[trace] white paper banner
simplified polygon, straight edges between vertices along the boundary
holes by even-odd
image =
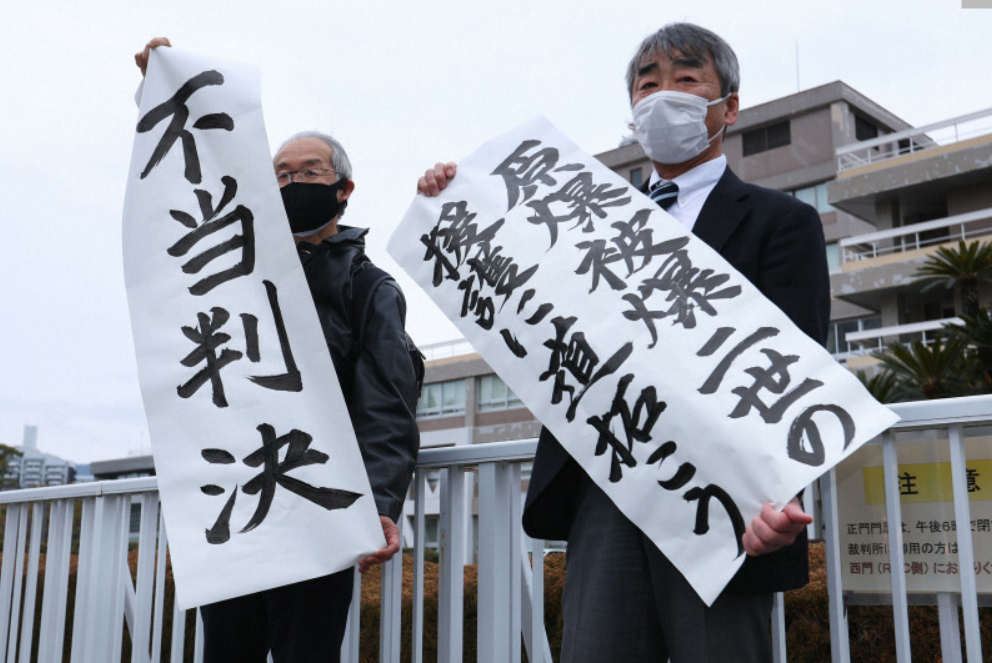
[[[142,95],[124,209],[124,267],[141,384],[167,526],[179,605],[187,608],[340,571],[385,544],[350,420],[291,236],[272,169],[260,104],[259,75],[255,69],[166,48],[154,49]]]
[[[673,561],[709,605],[744,561],[739,535],[767,500],[780,508],[807,484],[898,418],[871,398],[856,379],[712,250],[614,173],[583,152],[545,120],[538,119],[488,143],[459,164],[457,176],[439,198],[417,197],[389,242],[389,252],[428,293],[493,368],[635,524]]]

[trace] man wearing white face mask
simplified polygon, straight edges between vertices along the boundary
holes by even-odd
[[[811,520],[796,497],[780,513],[767,504],[748,526],[742,540],[749,558],[719,598],[708,608],[662,553],[611,502],[545,428],[541,433],[523,517],[524,530],[535,538],[568,540],[568,570],[563,602],[564,629],[561,662],[586,663],[609,661],[695,663],[771,661],[769,621],[773,592],[801,587],[809,580],[805,527]],[[718,35],[690,23],[669,24],[644,40],[629,64],[627,76],[635,132],[654,168],[646,192],[681,223],[717,251],[812,338],[822,343],[826,340],[829,312],[829,285],[822,229],[816,210],[786,194],[741,182],[729,169],[722,150],[725,127],[735,124],[738,114],[739,67],[734,52]],[[424,195],[436,195],[457,172],[454,163],[429,169],[417,184]]]

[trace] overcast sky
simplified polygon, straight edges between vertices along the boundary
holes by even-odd
[[[0,0],[0,313],[0,442],[20,445],[24,424],[39,425],[39,448],[79,463],[121,456],[149,445],[138,384],[121,262],[121,210],[137,109],[132,98],[140,77],[131,57],[151,37],[165,35],[182,48],[262,67],[263,106],[271,146],[297,130],[316,128],[336,134],[351,154],[356,184],[346,222],[371,228],[369,255],[388,271],[400,271],[384,252],[386,241],[413,198],[416,178],[435,160],[458,160],[483,142],[541,113],[591,154],[616,147],[631,119],[622,76],[632,51],[647,33],[672,20],[690,20],[718,32],[735,48],[742,66],[741,108],[840,79],[916,126],[991,107],[992,10],[961,10],[961,0],[866,0],[728,2],[563,1],[307,2],[174,0],[164,3]],[[409,279],[398,274],[409,301],[408,329],[420,345],[455,338],[457,332]]]

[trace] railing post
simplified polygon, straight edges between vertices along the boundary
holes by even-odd
[[[156,566],[154,607],[152,643],[152,655],[151,660],[155,663],[161,663],[161,656],[163,633],[165,584],[168,543],[163,514],[159,511],[157,522],[158,526],[158,534],[156,552]]]
[[[901,497],[899,488],[898,461],[893,434],[887,430],[882,436],[884,478],[888,527],[888,540],[890,552],[892,597],[897,659],[900,663],[911,663],[910,631],[908,613],[907,585],[905,576],[901,506]]]
[[[26,514],[26,505],[8,504],[6,508],[6,514],[4,538],[4,553],[0,573],[0,663],[5,663],[8,659],[8,642],[16,643],[17,635],[17,614],[13,607],[20,603],[20,569],[17,563],[20,558],[19,548],[25,526],[21,516]]]
[[[416,471],[414,478],[415,511],[414,516],[414,550],[412,620],[412,648],[411,657],[412,663],[423,663],[424,589],[424,570],[426,541],[425,536],[425,502],[427,494],[426,469],[421,468]]]
[[[150,651],[152,605],[152,593],[155,557],[156,527],[158,516],[158,499],[154,493],[147,493],[141,496],[141,517],[140,524],[136,583],[135,584],[135,616],[133,629],[131,633],[132,645],[132,663],[148,663]],[[129,540],[129,527],[125,525],[125,539]]]
[[[511,541],[510,530],[518,525],[511,521],[511,511],[505,507],[511,501],[506,483],[507,467],[505,463],[484,463],[479,468],[479,486],[478,593],[477,597],[478,615],[478,663],[511,663],[513,638],[511,634],[512,588],[512,571],[516,550],[507,547]],[[519,643],[515,649],[519,658]]]
[[[773,607],[771,617],[772,643],[773,649],[773,659],[774,663],[787,663],[786,638],[784,594],[776,591],[773,595]]]
[[[551,663],[552,659],[544,622],[544,540],[540,539],[531,540],[530,551],[521,536],[522,563],[523,569],[521,580],[524,597],[521,603],[521,618],[523,623],[527,625],[523,632],[529,663]]]
[[[957,534],[959,573],[961,584],[962,609],[965,625],[965,638],[968,663],[977,663],[983,660],[979,627],[979,616],[977,600],[977,587],[976,574],[972,572],[975,568],[973,544],[972,540],[969,496],[967,488],[967,478],[966,457],[961,424],[954,424],[949,427],[949,438],[955,517],[957,524]]]
[[[961,663],[961,645],[959,629],[958,605],[952,592],[937,592],[941,653],[941,663]]]
[[[186,611],[180,609],[178,603],[174,601],[172,625],[170,663],[183,663],[184,657],[186,625]]]
[[[7,651],[7,659],[12,663],[16,662],[17,645],[20,628],[20,623],[23,616],[20,610],[21,599],[23,595],[24,557],[28,524],[28,516],[29,508],[27,503],[18,506],[19,525],[15,552],[13,598],[13,604],[11,608],[10,630]]]
[[[401,641],[402,576],[403,558],[402,548],[390,561],[382,565],[381,572],[380,615],[380,648],[379,659],[380,663],[400,663]],[[402,531],[403,519],[402,514],[397,525],[400,529],[399,533],[402,541]]]
[[[505,470],[503,479],[509,502],[508,554],[510,575],[508,579],[510,584],[510,623],[509,627],[510,653],[510,663],[521,663],[522,622],[521,617],[521,606],[523,602],[523,564],[518,562],[523,540],[521,506],[521,467],[519,463],[504,464]]]
[[[55,641],[62,642],[61,632],[64,624],[65,603],[59,601],[61,587],[68,585],[68,546],[64,546],[65,541],[63,525],[67,510],[71,513],[71,501],[61,499],[50,502],[46,559],[45,578],[39,634],[38,663],[54,663],[61,660],[61,646],[55,647]],[[68,534],[71,540],[71,528]]]
[[[463,596],[465,541],[466,537],[465,471],[460,467],[450,467],[440,472],[441,497],[439,531],[440,559],[438,633],[438,663],[461,663],[463,648]]]
[[[835,468],[831,470],[820,479],[824,518],[824,537],[827,586],[828,592],[828,607],[832,663],[850,663],[849,631],[844,601],[840,549],[839,523],[836,474]]]
[[[360,632],[361,594],[362,574],[358,572],[358,568],[356,565],[354,573],[351,603],[349,607],[349,612],[342,644],[341,655],[341,660],[347,663],[358,663],[360,650]]]
[[[83,500],[80,527],[80,538],[77,559],[77,571],[75,597],[73,616],[73,632],[71,646],[71,663],[83,663],[88,639],[92,638],[92,632],[95,630],[91,624],[97,617],[88,613],[88,594],[93,590],[90,580],[95,564],[92,548],[94,536],[94,525],[96,521],[97,497],[90,497]]]

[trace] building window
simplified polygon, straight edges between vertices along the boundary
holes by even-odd
[[[836,208],[829,204],[827,200],[826,181],[818,184],[793,190],[787,193],[814,207],[820,214],[834,211]]]
[[[836,355],[845,355],[851,351],[850,346],[846,339],[848,333],[877,329],[881,327],[881,316],[871,316],[866,317],[835,322],[830,324],[827,343],[827,348],[830,353]]]
[[[497,375],[488,375],[477,378],[477,411],[482,412],[496,410],[501,410],[522,407],[522,402]]]
[[[866,119],[859,115],[855,115],[855,136],[857,141],[864,141],[871,140],[878,137],[879,133],[879,128]]]
[[[417,408],[417,418],[426,418],[446,416],[465,413],[465,379],[459,379],[439,383],[425,384]]]
[[[630,170],[630,176],[629,180],[632,186],[636,188],[639,188],[643,186],[643,173],[642,168],[635,168]]]
[[[742,138],[743,156],[748,156],[791,144],[791,137],[790,122],[786,120],[772,125],[744,132]]]

